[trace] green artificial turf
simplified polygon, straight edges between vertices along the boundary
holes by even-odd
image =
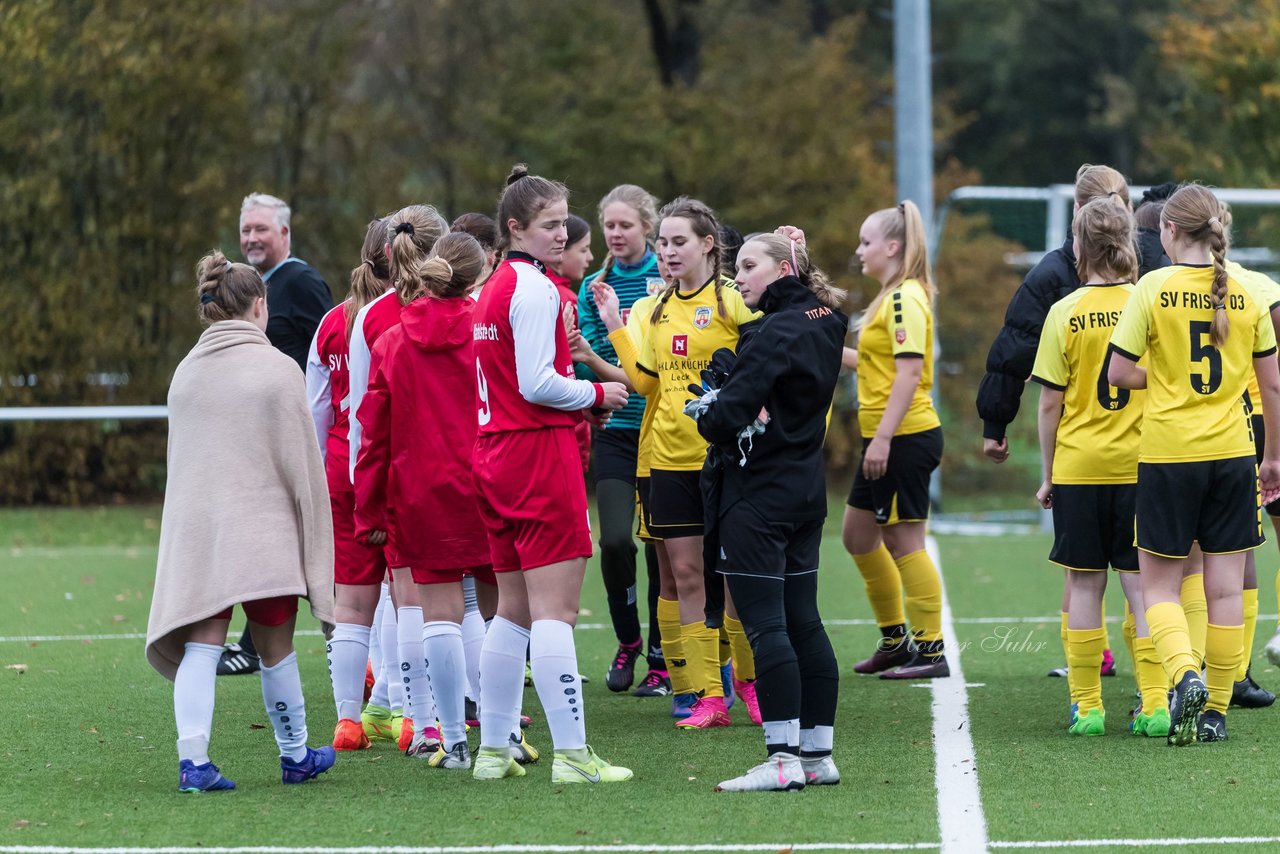
[[[305,786],[283,787],[256,677],[220,678],[211,755],[240,787],[234,792],[185,797],[177,793],[171,685],[146,665],[140,639],[0,641],[0,846],[405,846],[521,844],[538,845],[824,843],[937,843],[938,835],[930,690],[851,674],[850,664],[869,653],[876,638],[860,577],[840,546],[837,519],[832,519],[823,545],[822,605],[841,666],[842,680],[835,756],[845,782],[794,794],[715,794],[711,787],[762,759],[762,736],[738,706],[731,729],[688,733],[674,729],[667,700],[609,694],[602,678],[615,645],[595,564],[588,571],[577,640],[580,663],[592,680],[585,688],[589,737],[600,754],[637,772],[630,784],[595,787],[551,786],[550,742],[534,691],[526,691],[526,708],[536,719],[527,736],[546,756],[524,779],[479,785],[466,774],[436,771],[382,743],[369,752],[342,755],[333,771]],[[1110,627],[1122,675],[1103,681],[1109,734],[1092,740],[1066,736],[1066,683],[1043,675],[1063,662],[1056,617],[1061,597],[1061,573],[1046,564],[1047,537],[939,537],[948,595],[960,642],[983,805],[991,840],[1239,836],[1270,833],[1280,766],[1269,758],[1279,728],[1274,710],[1231,712],[1229,742],[1176,749],[1126,733],[1134,682],[1117,623]],[[0,511],[0,637],[117,635],[145,632],[158,531],[159,507]],[[298,645],[313,745],[331,735],[334,715],[321,637],[300,636]],[[1255,675],[1265,686],[1280,687],[1280,677],[1259,653],[1275,626],[1263,620],[1256,641]],[[1275,602],[1271,571],[1262,571],[1262,612],[1271,613]],[[1123,615],[1118,584],[1108,594],[1109,615]],[[972,622],[999,617],[1046,620]]]

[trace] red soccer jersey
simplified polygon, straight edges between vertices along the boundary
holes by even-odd
[[[582,420],[581,411],[600,404],[604,392],[599,384],[574,379],[568,341],[560,315],[561,299],[554,284],[545,276],[542,265],[524,252],[510,252],[485,285],[475,312],[474,327],[477,379],[477,408],[481,435],[564,426],[573,427]]]
[[[390,565],[422,569],[461,569],[490,563],[488,539],[477,507],[471,462],[478,429],[473,411],[476,377],[472,330],[473,300],[463,298],[443,300],[424,296],[403,309],[400,324],[384,332],[373,346],[369,384],[357,417],[362,425],[362,439],[355,466],[356,538],[362,541],[374,529],[388,532],[387,554]]]
[[[345,304],[339,304],[324,314],[311,343],[306,368],[307,391],[318,440],[324,458],[328,485],[331,493],[350,491],[348,422],[349,404],[349,383]]]
[[[357,414],[368,384],[370,373],[370,355],[373,346],[382,335],[400,322],[402,307],[398,294],[390,287],[386,292],[364,307],[357,316],[350,339],[349,376],[350,412]],[[354,464],[361,442],[361,424],[357,418],[351,418],[349,426],[349,453],[350,465],[349,478],[354,481]]]

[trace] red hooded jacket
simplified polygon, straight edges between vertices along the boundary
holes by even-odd
[[[428,296],[418,299],[403,308],[400,324],[386,331],[373,346],[368,389],[357,413],[362,432],[355,468],[356,536],[363,543],[371,531],[386,530],[388,563],[392,566],[425,569],[457,569],[490,564],[487,536],[477,506],[472,473],[472,456],[478,430],[476,399],[477,374],[472,332],[474,301],[468,298],[440,299]]]

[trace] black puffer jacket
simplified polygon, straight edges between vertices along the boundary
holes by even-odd
[[[1154,270],[1169,266],[1171,262],[1165,253],[1161,243],[1159,231],[1140,227],[1137,231],[1137,248],[1140,277]]]
[[[721,483],[720,512],[746,497],[767,520],[800,521],[825,518],[827,509],[823,452],[827,416],[839,374],[848,318],[842,312],[825,307],[799,279],[789,275],[770,284],[758,304],[765,316],[743,326],[736,361],[715,402],[698,421],[699,431],[711,444],[710,454],[718,456]],[[755,420],[763,406],[771,416],[764,433],[754,436],[749,447],[737,439],[740,430]]]
[[[980,384],[976,401],[978,413],[984,424],[983,437],[995,440],[1004,438],[1007,426],[1015,419],[1020,405],[1020,396],[1032,369],[1043,324],[1052,305],[1080,287],[1071,237],[1060,248],[1050,251],[1033,267],[1015,293],[1006,312],[1004,324],[992,344],[987,358],[986,373]]]

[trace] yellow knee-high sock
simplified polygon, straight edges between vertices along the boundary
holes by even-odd
[[[684,694],[694,690],[682,635],[678,601],[674,599],[659,598],[657,608],[662,647],[674,694]]]
[[[863,578],[869,602],[878,625],[882,627],[901,625],[906,622],[903,604],[902,581],[899,570],[887,548],[882,544],[873,552],[852,556]]]
[[[1130,659],[1134,665],[1135,679],[1137,674],[1137,658],[1135,650],[1136,628],[1136,620],[1127,600],[1125,602],[1125,615],[1122,625],[1122,634],[1127,649],[1130,655]]]
[[[1073,702],[1078,704],[1078,710],[1081,715],[1090,710],[1102,708],[1100,668],[1105,641],[1105,633],[1102,628],[1081,630],[1068,630],[1068,668],[1070,675],[1070,683],[1074,691]]]
[[[689,667],[692,671],[694,690],[704,697],[723,697],[723,691],[719,668],[719,630],[707,628],[706,624],[700,621],[680,626],[685,643],[685,652]]]
[[[1256,633],[1257,618],[1259,610],[1258,597],[1258,589],[1243,589],[1243,612],[1244,616],[1243,629],[1243,656],[1235,677],[1235,681],[1240,681],[1245,678],[1249,667]]]
[[[723,668],[733,657],[733,649],[731,637],[727,624],[728,617],[726,613],[725,618],[726,623],[717,630],[718,640],[718,657],[719,667]]]
[[[1101,626],[1103,634],[1104,646],[1104,650],[1111,650],[1112,646],[1106,619],[1106,612],[1105,597],[1101,602],[1100,608]]]
[[[1156,709],[1167,708],[1167,696],[1169,681],[1150,636],[1135,639],[1135,665],[1139,687],[1142,697],[1142,713],[1148,715],[1153,714]]]
[[[753,681],[756,677],[754,658],[750,644],[741,622],[737,619],[726,615],[724,622],[732,648],[735,678],[740,681]]]
[[[1068,611],[1061,611],[1060,636],[1063,650],[1064,660],[1069,661],[1070,652],[1068,640]],[[1076,701],[1075,692],[1071,682],[1071,670],[1068,664],[1067,671],[1067,675],[1069,698],[1070,703],[1074,705]]]
[[[1197,574],[1183,578],[1181,590],[1181,601],[1189,633],[1191,646],[1196,658],[1197,668],[1203,661],[1206,648],[1206,634],[1208,622],[1207,601],[1203,584],[1203,574]]]
[[[1149,606],[1146,615],[1152,641],[1170,683],[1176,684],[1187,671],[1200,671],[1200,660],[1193,651],[1186,617],[1182,607],[1176,603],[1162,602]]]
[[[923,644],[937,645],[933,655],[940,655],[942,638],[941,625],[941,580],[933,561],[924,549],[903,556],[895,562],[902,579],[905,596],[905,607],[910,619],[912,633],[926,655],[932,654]]]
[[[1234,681],[1243,656],[1243,643],[1244,629],[1243,625],[1221,626],[1209,623],[1207,627],[1206,662],[1206,685],[1209,695],[1205,709],[1226,713],[1231,698]]]

